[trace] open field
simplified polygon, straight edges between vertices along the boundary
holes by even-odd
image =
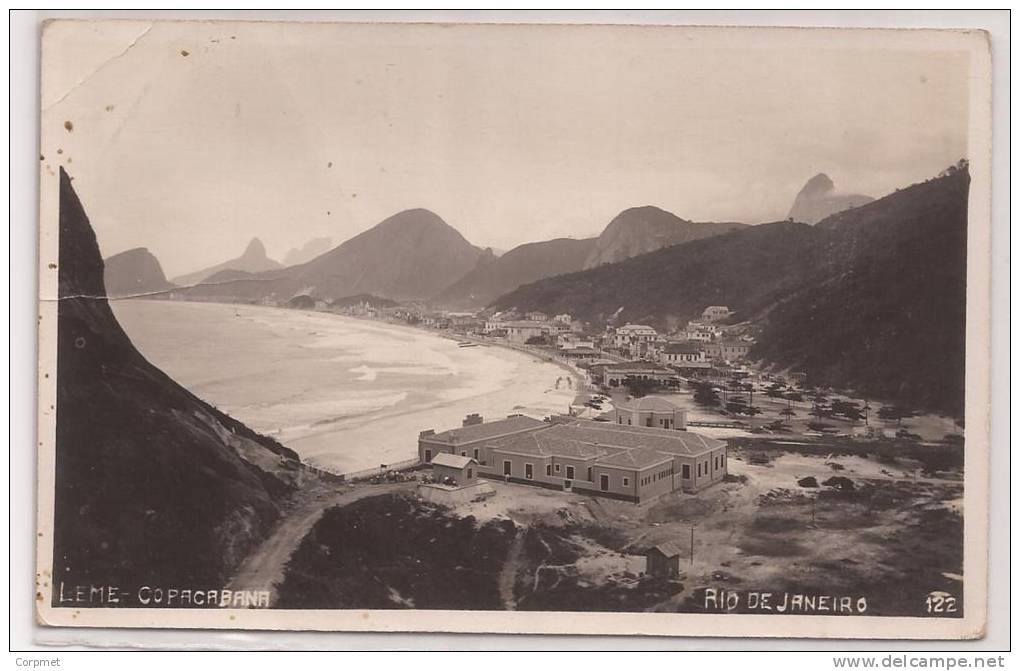
[[[695,495],[676,494],[645,504],[637,505],[496,482],[497,496],[453,510],[427,505],[411,497],[378,496],[326,511],[290,562],[280,591],[280,606],[346,608],[384,607],[705,612],[705,589],[819,595],[865,599],[868,615],[925,615],[928,593],[941,592],[957,598],[957,616],[962,612],[962,480],[956,466],[927,464],[915,455],[893,457],[874,446],[790,445],[750,439],[731,448],[729,480]],[[645,577],[644,549],[668,541],[681,547],[680,575],[673,579]]]

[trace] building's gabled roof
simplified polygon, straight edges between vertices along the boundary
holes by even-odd
[[[607,366],[607,370],[613,372],[639,371],[640,372],[652,372],[672,374],[673,371],[652,362],[644,361],[633,361],[631,362],[619,363]]]
[[[551,428],[545,429],[498,440],[489,444],[491,448],[513,453],[531,455],[542,457],[564,457],[588,460],[608,454],[612,451],[592,443],[581,441],[563,433],[551,431]]]
[[[637,324],[628,324],[617,328],[615,332],[619,334],[630,333],[657,333],[654,328],[647,325]]]
[[[548,425],[541,420],[523,415],[516,415],[505,419],[462,427],[425,437],[424,439],[430,442],[465,444],[481,440],[492,439],[539,428]]]
[[[473,458],[445,453],[440,453],[433,458],[431,464],[460,469],[465,467],[472,463],[477,463]]]
[[[650,548],[646,553],[646,554],[654,551],[659,553],[666,557],[672,557],[681,555],[683,551],[676,543],[670,542],[664,542]]]
[[[703,346],[699,343],[687,341],[689,342],[669,342],[664,348],[664,353],[669,354],[697,354],[703,352]]]
[[[638,470],[642,470],[658,464],[672,462],[672,456],[650,447],[641,447],[636,449],[622,450],[615,453],[598,459],[596,463],[600,465],[613,466],[622,466]]]
[[[670,401],[664,398],[656,396],[647,396],[614,404],[617,409],[627,412],[650,412],[667,413],[684,410]]]
[[[525,320],[518,320],[516,321],[507,321],[501,323],[503,327],[510,328],[532,328],[537,329],[544,328],[548,329],[558,327],[558,325],[543,321]]]
[[[559,433],[580,441],[598,445],[605,448],[614,447],[629,449],[648,447],[667,454],[690,456],[702,454],[725,446],[724,442],[689,431],[670,430],[650,427],[623,425],[607,422],[599,422],[577,418],[572,419],[555,424],[546,431]]]

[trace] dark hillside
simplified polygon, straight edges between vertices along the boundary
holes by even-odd
[[[473,270],[443,292],[435,299],[437,303],[457,307],[481,307],[500,295],[523,285],[548,277],[581,270],[590,253],[594,250],[595,239],[580,240],[561,238],[542,242],[519,245],[498,258],[491,254],[483,257]]]
[[[826,281],[810,286],[785,301],[769,314],[754,354],[778,365],[807,372],[813,384],[853,385],[866,394],[895,399],[962,417],[964,394],[968,174],[965,169],[900,191],[867,205],[830,217],[817,225],[837,234],[828,257],[832,272]]]
[[[594,324],[640,322],[669,330],[698,315],[708,305],[727,305],[736,311],[735,320],[757,322],[761,335],[751,355],[775,367],[806,372],[811,384],[855,388],[861,393],[960,416],[963,406],[966,299],[967,210],[969,175],[963,162],[937,178],[901,190],[879,200],[829,217],[814,226],[785,222],[755,226],[716,237],[689,242],[578,273],[550,278],[522,287],[495,300],[491,307],[571,314]]]
[[[60,223],[54,544],[54,575],[70,584],[114,585],[126,590],[141,584],[220,588],[234,567],[264,535],[280,514],[276,502],[293,488],[282,460],[297,456],[271,439],[259,435],[195,397],[146,360],[131,343],[111,312],[105,293],[102,262],[94,232],[66,173],[60,172]]]
[[[757,313],[802,284],[808,271],[802,260],[812,255],[818,240],[826,235],[804,224],[777,222],[743,229],[739,231],[677,245],[615,263],[530,284],[497,299],[491,306],[497,309],[541,310],[550,314],[567,313],[594,324],[602,324],[614,318],[616,322],[648,323],[659,328],[669,328],[698,317],[706,305],[726,304],[736,311],[741,319]]]

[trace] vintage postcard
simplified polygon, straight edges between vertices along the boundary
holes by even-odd
[[[561,25],[396,24],[60,20],[44,24],[41,83],[38,518],[37,615],[45,625],[368,631],[972,639],[984,633],[987,587],[990,69],[988,36],[978,31]]]

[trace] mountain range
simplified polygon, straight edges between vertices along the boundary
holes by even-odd
[[[193,287],[184,293],[189,296],[230,300],[254,300],[269,298],[285,302],[300,294],[328,300],[359,294],[369,294],[395,300],[421,300],[433,297],[462,277],[478,264],[484,250],[469,243],[462,235],[433,212],[423,209],[411,209],[393,215],[372,228],[348,240],[337,247],[303,264],[261,273],[220,273],[206,279],[204,285]]]
[[[761,330],[752,355],[775,367],[807,372],[812,385],[836,384],[880,397],[894,398],[958,416],[962,415],[966,290],[966,236],[969,175],[964,165],[865,205],[832,215],[814,226],[793,222],[763,224],[671,247],[604,266],[538,281],[495,299],[491,309],[539,310],[551,314],[565,312],[594,324],[640,322],[670,329],[698,316],[705,305],[727,305],[736,312],[731,321],[750,322]]]
[[[104,281],[108,297],[115,298],[151,294],[169,290],[175,286],[167,280],[158,259],[146,248],[142,247],[125,251],[104,260]]]
[[[482,307],[497,297],[522,285],[552,276],[576,271],[582,268],[595,248],[596,238],[580,240],[560,238],[552,240],[521,245],[498,257],[490,252],[482,255],[474,268],[434,298],[436,303],[452,307]]]
[[[615,263],[636,256],[679,244],[726,233],[747,226],[739,223],[697,223],[685,220],[672,213],[654,206],[644,206],[626,209],[616,216],[596,239],[594,247],[582,267],[586,269],[609,263]]]
[[[627,209],[614,218],[597,238],[579,240],[563,238],[520,245],[501,255],[473,245],[437,215],[425,209],[408,210],[395,215],[329,251],[299,265],[259,272],[235,260],[177,280],[177,284],[196,284],[196,278],[201,277],[200,284],[184,290],[183,295],[210,300],[245,301],[267,299],[286,303],[299,294],[329,301],[352,295],[369,294],[395,300],[427,301],[443,307],[480,308],[498,296],[526,284],[560,274],[569,273],[692,240],[718,235],[745,227],[735,223],[693,223],[656,207],[647,206]]]
[[[137,352],[110,309],[104,284],[104,268],[93,229],[64,169],[60,170],[55,479],[54,555],[53,575],[69,585],[115,585],[127,591],[145,584],[219,588],[250,549],[262,540],[280,514],[280,503],[294,487],[294,472],[281,465],[284,460],[297,460],[297,455],[273,440],[260,435],[191,394]]]
[[[425,209],[406,210],[303,264],[259,273],[225,267],[183,294],[208,300],[253,301],[268,298],[284,304],[299,296],[330,301],[363,294],[389,300],[429,302],[441,307],[537,310],[550,314],[567,313],[596,325],[631,320],[670,329],[698,316],[705,305],[726,304],[761,333],[754,354],[772,366],[806,371],[816,383],[839,382],[858,386],[863,392],[900,398],[946,412],[959,412],[962,365],[947,354],[953,372],[937,376],[922,371],[917,359],[960,344],[965,263],[967,169],[956,165],[938,178],[896,192],[881,199],[838,193],[829,177],[816,174],[800,192],[791,210],[794,220],[749,226],[737,223],[696,223],[653,206],[629,208],[615,217],[597,238],[578,240],[563,238],[521,245],[500,256],[472,244],[437,215]],[[824,314],[828,324],[840,324],[837,332],[817,321]],[[847,354],[832,349],[837,342]]]
[[[286,266],[298,265],[311,260],[323,253],[329,251],[333,246],[331,237],[318,237],[310,240],[300,247],[290,249],[284,256],[283,263]]]
[[[201,283],[220,272],[228,270],[239,271],[250,273],[255,273],[282,268],[282,264],[268,257],[263,243],[256,237],[250,241],[241,256],[207,268],[174,278],[172,283],[182,286],[188,286]]]

